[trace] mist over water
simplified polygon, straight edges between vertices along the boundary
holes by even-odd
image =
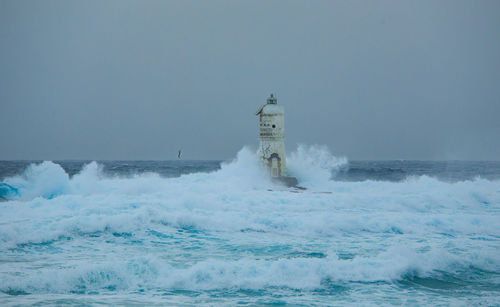
[[[0,298],[2,305],[25,304],[189,304],[346,304],[411,304],[493,305],[498,302],[500,291],[500,174],[498,162],[475,163],[449,162],[423,162],[413,161],[357,162],[333,156],[326,147],[300,145],[287,159],[289,175],[296,176],[306,191],[274,185],[258,166],[257,155],[247,147],[240,150],[233,161],[109,162],[43,162],[31,164],[21,171],[5,171],[0,189]],[[0,167],[12,168],[12,164],[1,162]]]

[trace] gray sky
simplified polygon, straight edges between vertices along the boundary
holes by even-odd
[[[258,146],[258,118],[253,114],[272,91],[278,95],[278,103],[285,105],[287,149],[292,152],[297,143],[325,144],[335,153],[353,159],[455,159],[500,160],[500,1],[155,1],[0,1],[0,159],[175,159],[179,148],[183,149],[185,159],[229,159],[244,145]]]

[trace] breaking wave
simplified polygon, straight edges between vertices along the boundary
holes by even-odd
[[[205,260],[188,267],[175,267],[159,258],[151,257],[144,257],[126,261],[116,260],[105,264],[93,265],[86,263],[63,269],[42,269],[29,278],[9,277],[3,280],[0,290],[5,292],[14,291],[29,293],[46,292],[60,293],[77,292],[86,293],[94,291],[124,290],[131,291],[165,289],[207,290],[236,288],[245,289],[260,289],[272,287],[283,287],[295,289],[316,289],[335,284],[350,282],[390,282],[415,277],[440,277],[435,271],[471,271],[470,263],[477,265],[476,269],[495,271],[499,270],[498,260],[494,259],[499,254],[479,257],[475,255],[472,259],[465,259],[444,251],[428,252],[425,257],[405,248],[393,249],[373,257],[359,257],[352,259],[340,259],[335,255],[324,258],[300,258],[269,260],[241,259],[232,261],[218,260]]]
[[[330,181],[334,173],[343,168],[347,167],[348,163],[347,159],[345,157],[339,158],[332,155],[327,146],[321,145],[316,145],[308,146],[303,144],[299,144],[297,150],[290,154],[287,160],[289,171],[289,175],[297,177],[302,185],[309,187],[320,187]]]
[[[332,174],[347,166],[347,159],[332,156],[326,147],[302,145],[288,157],[289,172],[308,190],[297,190],[274,185],[258,166],[258,158],[249,148],[243,148],[232,162],[222,163],[220,170],[207,173],[195,173],[167,179],[153,172],[124,177],[107,175],[97,162],[88,163],[78,174],[70,177],[60,165],[48,161],[30,165],[22,175],[7,178],[0,189],[7,200],[0,203],[0,247],[6,258],[45,252],[55,258],[53,262],[34,270],[24,263],[1,262],[0,291],[7,293],[89,293],[93,291],[136,291],[160,289],[179,289],[202,290],[234,288],[257,289],[269,287],[284,287],[294,289],[315,289],[353,282],[372,283],[405,280],[413,276],[434,277],[441,272],[452,274],[455,278],[464,272],[500,272],[498,212],[500,208],[500,186],[498,181],[479,179],[450,183],[426,176],[414,177],[399,182],[379,181],[345,182],[331,180]]]
[[[259,166],[257,155],[245,146],[238,153],[236,158],[230,162],[222,162],[220,170],[209,173],[198,173],[183,175],[179,178],[163,178],[155,173],[138,174],[134,176],[122,177],[105,175],[103,167],[96,162],[92,162],[84,166],[82,170],[71,178],[60,165],[50,161],[30,165],[22,175],[6,179],[0,192],[4,198],[28,200],[38,197],[50,199],[60,195],[69,194],[121,193],[130,194],[139,194],[150,193],[174,186],[182,185],[215,191],[225,189],[237,190],[260,189],[266,189],[273,184]],[[291,153],[288,162],[290,175],[297,177],[301,185],[308,187],[316,187],[326,183],[331,179],[332,172],[347,164],[347,159],[333,157],[326,146],[311,146],[299,145],[296,151]]]

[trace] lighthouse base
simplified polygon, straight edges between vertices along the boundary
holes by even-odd
[[[293,177],[273,177],[272,180],[273,182],[278,183],[284,185],[288,187],[297,187],[298,183],[298,182],[297,178]]]

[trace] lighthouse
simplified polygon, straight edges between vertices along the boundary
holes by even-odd
[[[296,178],[288,177],[287,176],[285,140],[284,111],[284,106],[277,104],[277,99],[272,93],[267,100],[266,104],[262,105],[255,114],[259,117],[260,133],[259,138],[260,142],[258,154],[261,161],[262,166],[269,174],[272,178],[281,182],[289,186],[296,186],[297,182]]]

